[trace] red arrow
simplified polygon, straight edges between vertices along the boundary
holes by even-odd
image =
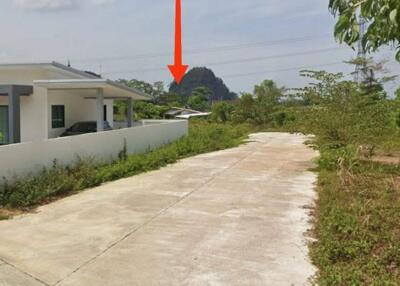
[[[176,4],[175,35],[175,58],[174,65],[168,65],[168,67],[175,80],[178,84],[180,83],[189,66],[187,65],[183,65],[182,62],[182,34],[181,11],[181,0],[176,0]]]

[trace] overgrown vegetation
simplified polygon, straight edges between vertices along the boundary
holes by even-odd
[[[301,74],[313,82],[307,87],[288,92],[269,81],[265,81],[255,88],[253,94],[243,94],[239,101],[214,104],[211,120],[218,122],[250,123],[262,130],[274,130],[300,132],[316,135],[313,145],[320,150],[321,155],[317,162],[319,175],[318,189],[319,197],[315,211],[315,224],[314,235],[318,241],[312,244],[311,253],[314,263],[319,267],[320,271],[314,282],[319,285],[399,285],[400,277],[400,165],[388,165],[386,158],[400,158],[400,130],[397,123],[400,110],[400,101],[388,98],[382,87],[380,80],[368,78],[360,84],[345,79],[342,74],[332,74],[322,71],[303,71]]]
[[[338,170],[326,169],[323,164],[319,170],[319,181],[318,188],[319,198],[316,211],[316,226],[315,231],[318,241],[311,246],[311,257],[320,270],[317,281],[318,285],[399,285],[400,277],[400,166],[388,166],[361,160],[355,160],[351,150],[340,150],[332,150],[323,152],[321,159],[328,166],[339,162]],[[348,160],[347,165],[342,162]]]
[[[387,165],[385,161],[374,162],[372,159],[378,154],[395,156],[400,149],[400,133],[394,119],[399,109],[398,102],[379,96],[380,90],[366,93],[364,88],[353,82],[343,80],[341,75],[333,75],[321,72],[306,75],[318,80],[317,84],[302,90],[302,94],[313,102],[298,122],[317,135],[315,142],[321,153],[318,163],[319,179],[318,187],[319,197],[315,214],[315,234],[318,241],[311,246],[312,259],[320,270],[317,281],[318,285],[397,285],[400,280],[400,165]]]
[[[91,160],[80,160],[75,166],[71,167],[60,166],[55,162],[53,168],[45,169],[38,175],[19,179],[16,183],[10,184],[5,183],[0,189],[0,208],[25,208],[33,206],[91,187],[97,186],[103,183],[121,178],[127,177],[151,170],[159,168],[175,162],[179,159],[197,154],[224,149],[236,146],[241,143],[250,130],[249,126],[244,124],[236,126],[195,121],[190,124],[189,136],[181,139],[171,144],[146,153],[128,156],[125,151],[120,155],[118,160],[110,164],[104,164]]]

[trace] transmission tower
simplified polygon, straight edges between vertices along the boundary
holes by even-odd
[[[362,43],[366,30],[366,22],[364,18],[360,14],[358,18],[359,29],[360,33],[358,43],[357,63],[355,73],[355,78],[354,80],[359,83],[366,79],[367,73],[367,72],[366,52]]]

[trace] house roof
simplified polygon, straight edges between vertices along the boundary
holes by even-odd
[[[60,71],[77,77],[79,79],[51,80],[38,80],[33,82],[37,84],[46,85],[50,88],[59,89],[63,85],[63,89],[94,88],[104,88],[110,91],[112,90],[117,91],[121,98],[130,97],[139,100],[150,100],[150,96],[137,89],[128,87],[108,79],[104,79],[91,72],[86,72],[67,66],[57,62],[50,62],[48,63],[18,63],[0,64],[0,70],[8,69],[13,70],[39,69]],[[113,98],[118,97],[114,95]]]
[[[176,118],[183,119],[189,119],[193,117],[206,117],[210,115],[212,113],[208,112],[204,112],[200,113],[196,113],[181,115],[176,116]]]
[[[8,69],[12,70],[21,69],[34,69],[55,70],[60,70],[64,72],[76,75],[83,78],[92,78],[94,79],[99,78],[93,74],[82,71],[62,64],[57,62],[46,62],[44,63],[6,63],[0,64],[0,69]]]
[[[107,99],[118,99],[131,98],[135,100],[150,100],[150,97],[144,93],[126,86],[107,79],[98,79],[79,79],[57,80],[36,80],[33,82],[35,86],[38,86],[46,88],[50,90],[76,90],[103,89],[104,93],[104,97]],[[92,96],[88,96],[87,98],[92,98]]]
[[[184,112],[193,113],[191,114],[202,113],[199,111],[187,108],[173,107],[171,108],[164,114],[169,115],[174,115],[179,114]]]

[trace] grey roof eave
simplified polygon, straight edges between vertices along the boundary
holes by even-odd
[[[99,77],[95,76],[80,70],[70,67],[64,65],[60,63],[54,61],[49,64],[55,67],[72,73],[77,74],[84,77],[92,79],[100,79]]]

